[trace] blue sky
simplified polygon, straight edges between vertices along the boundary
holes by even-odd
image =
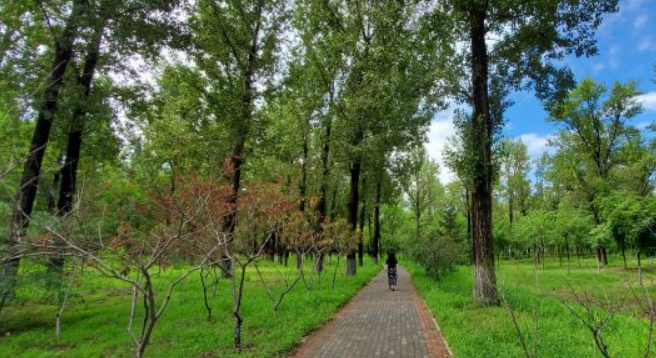
[[[656,77],[654,66],[656,62],[656,0],[620,0],[620,11],[606,16],[602,25],[596,35],[599,52],[597,56],[589,58],[579,58],[573,57],[566,59],[566,63],[572,70],[577,80],[589,76],[609,86],[615,81],[636,80],[644,95],[640,98],[645,108],[644,112],[632,122],[641,128],[656,119],[656,85],[653,81]],[[546,115],[540,103],[531,92],[520,92],[512,95],[515,105],[506,112],[507,124],[504,130],[505,137],[521,138],[529,148],[529,154],[534,157],[538,156],[546,149],[547,139],[558,129],[553,124],[546,122]],[[433,120],[429,134],[428,153],[440,162],[441,152],[445,139],[454,132],[451,122],[451,113],[441,113]],[[441,179],[447,181],[453,177],[443,165]]]

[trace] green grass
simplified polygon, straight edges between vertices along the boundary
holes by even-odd
[[[303,336],[324,323],[381,268],[366,260],[364,267],[359,267],[357,277],[346,277],[343,273],[343,259],[337,277],[335,291],[331,287],[335,259],[332,265],[326,264],[326,273],[321,281],[316,281],[311,296],[301,282],[287,295],[277,315],[273,314],[273,307],[255,270],[248,271],[242,314],[244,318],[243,335],[244,348],[240,353],[233,349],[233,320],[231,314],[232,305],[229,280],[222,280],[215,297],[211,299],[214,315],[213,321],[209,323],[204,306],[199,275],[193,275],[177,287],[169,306],[158,324],[146,353],[146,357],[279,357],[297,345]],[[1,318],[4,334],[0,339],[0,357],[128,357],[133,355],[133,345],[126,331],[130,308],[130,287],[102,277],[88,270],[83,282],[67,307],[62,323],[62,334],[58,341],[54,335],[55,307],[32,293],[18,292],[23,296],[30,296],[21,305],[9,307]],[[263,261],[259,267],[271,287],[279,292],[284,288],[278,271],[284,271],[283,266]],[[158,289],[163,290],[168,279],[182,272],[183,268],[165,270],[158,284]],[[294,270],[292,257],[289,270]]]
[[[580,295],[585,292],[595,301],[597,312],[604,313],[608,302],[621,305],[605,334],[611,357],[644,357],[648,330],[648,321],[640,309],[632,290],[640,293],[635,270],[626,270],[612,265],[598,273],[594,260],[583,260],[580,267],[573,261],[571,276],[565,264],[561,266],[558,261],[550,261],[543,269],[528,262],[503,262],[498,272],[498,281],[508,303],[514,310],[530,351],[538,357],[563,358],[588,357],[602,357],[596,350],[592,334],[584,326],[567,308],[564,303],[576,306],[572,288]],[[472,272],[471,267],[461,267],[438,282],[426,276],[423,269],[415,265],[408,265],[414,282],[440,326],[448,343],[458,358],[488,358],[525,357],[518,340],[510,315],[505,307],[485,307],[471,302]],[[654,282],[656,278],[651,267],[644,280],[652,295],[656,294]],[[621,266],[621,259],[614,258],[612,264]],[[656,348],[652,344],[651,352],[656,354]]]

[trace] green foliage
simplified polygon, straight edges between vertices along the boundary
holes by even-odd
[[[406,250],[413,261],[418,263],[424,267],[428,276],[438,279],[451,272],[456,268],[456,265],[462,264],[464,260],[466,248],[463,231],[457,218],[458,214],[455,207],[447,204],[438,216],[438,222],[428,227],[425,233],[408,242]]]
[[[344,264],[342,259],[337,275],[335,290],[331,288],[331,275],[335,267],[336,259],[331,263],[326,262],[326,275],[318,282],[310,297],[302,285],[298,285],[289,293],[275,316],[267,292],[254,269],[248,271],[245,288],[247,295],[243,303],[245,344],[250,348],[238,353],[232,347],[232,326],[225,323],[232,320],[230,311],[231,303],[229,280],[221,280],[214,296],[210,296],[210,302],[216,313],[215,319],[209,323],[203,307],[202,289],[198,275],[193,275],[176,290],[169,308],[156,328],[148,357],[178,357],[210,355],[225,357],[269,357],[285,354],[299,344],[304,335],[324,324],[374,275],[380,271],[380,266],[367,262],[356,278],[343,276]],[[130,288],[98,275],[93,271],[86,271],[76,287],[77,295],[72,298],[64,314],[61,337],[57,341],[53,337],[53,323],[56,306],[39,300],[34,294],[20,307],[3,312],[3,348],[0,352],[0,357],[46,357],[64,355],[68,357],[83,357],[109,355],[116,357],[131,357],[130,339],[126,332],[130,309]],[[155,281],[156,289],[165,290],[167,281],[185,271],[186,267],[182,264],[164,269]],[[268,281],[280,276],[279,267],[264,262],[257,265]],[[269,289],[283,289],[285,284],[281,281],[270,284]],[[305,270],[311,270],[309,261]],[[144,317],[136,316],[136,322]]]
[[[593,336],[565,306],[565,302],[576,307],[571,286],[580,294],[586,292],[598,305],[593,308],[607,313],[609,308],[601,305],[608,300],[612,302],[635,302],[621,307],[621,311],[616,313],[605,333],[611,355],[619,357],[640,356],[645,354],[649,325],[632,294],[636,293],[644,305],[647,301],[637,283],[637,275],[621,271],[616,267],[610,268],[602,275],[597,274],[595,261],[586,259],[569,274],[567,268],[553,261],[547,263],[546,269],[537,268],[526,262],[502,263],[499,272],[500,294],[513,310],[531,353],[536,352],[538,357],[562,358],[571,357],[589,357],[597,355]],[[527,356],[522,350],[511,317],[504,305],[485,307],[471,302],[472,270],[463,266],[437,281],[430,277],[424,269],[415,265],[407,265],[415,285],[439,324],[441,331],[456,357],[488,358],[499,357],[519,358]],[[656,352],[652,344],[651,353]],[[654,279],[653,271],[649,276]],[[654,294],[652,287],[649,293]]]

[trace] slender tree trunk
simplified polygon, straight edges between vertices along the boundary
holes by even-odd
[[[595,254],[598,261],[598,266],[606,266],[608,262],[607,263],[606,250],[603,245],[598,245],[595,249],[596,253]],[[603,222],[603,220],[599,211],[600,211],[594,203],[594,196],[590,201],[590,208],[593,214],[594,220],[597,225],[601,225]]]
[[[360,160],[356,158],[353,162],[350,169],[350,187],[349,194],[348,217],[348,222],[351,228],[353,235],[355,235],[357,230],[357,219],[359,199],[359,180],[361,167]],[[347,276],[356,276],[356,255],[355,250],[351,249],[347,256],[347,268],[346,272]]]
[[[302,156],[301,173],[301,180],[299,184],[299,197],[300,195],[299,211],[304,214],[306,206],[306,198],[307,178],[307,171],[308,149],[308,137],[304,130],[302,141],[302,148],[303,152]],[[301,271],[303,264],[303,256],[302,252],[296,252],[296,268]]]
[[[308,135],[304,129],[302,141],[302,147],[303,155],[302,153],[301,176],[301,180],[299,184],[300,206],[299,211],[304,213],[306,204],[307,171],[308,149]]]
[[[566,250],[568,269],[568,275],[571,275],[571,265],[570,250],[570,246],[568,241],[567,240],[565,244],[566,246]]]
[[[639,279],[639,283],[642,287],[643,283],[642,265],[641,263],[641,253],[639,249],[638,249],[636,254],[637,260],[637,264]]]
[[[490,304],[498,304],[494,260],[494,251],[492,235],[492,185],[493,169],[491,151],[493,125],[490,113],[488,91],[488,57],[486,45],[486,8],[472,6],[469,11],[472,63],[473,112],[472,121],[472,146],[476,160],[474,161],[472,197],[473,225],[474,282],[473,297],[478,301]]]
[[[365,219],[366,205],[366,201],[363,200],[363,204],[361,208],[359,220],[359,232],[358,255],[358,262],[361,267],[364,265],[364,229]],[[363,184],[364,186],[364,179]]]
[[[318,241],[322,241],[324,237],[324,229],[327,212],[328,181],[330,176],[330,139],[331,135],[332,117],[329,115],[323,117],[322,125],[324,128],[324,133],[321,156],[322,166],[322,173],[321,182],[319,190],[319,199],[317,205],[317,223]],[[318,272],[321,273],[324,267],[324,254],[321,252],[319,259]],[[332,103],[332,90],[331,92],[331,105]]]
[[[301,270],[303,265],[303,255],[301,253],[297,253],[296,256],[296,268],[299,270]]]
[[[381,180],[382,179],[378,178],[376,186],[376,191],[374,207],[374,230],[372,248],[372,255],[374,262],[374,264],[378,264],[378,260],[379,254],[381,233],[380,232],[380,210],[381,188]]]
[[[337,213],[337,205],[336,207],[337,201],[337,197],[338,191],[337,182],[333,191],[331,206],[330,211],[330,217],[331,221],[334,221],[336,217]]]
[[[152,285],[152,280],[147,271],[143,271],[144,277],[146,281],[144,300],[144,311],[145,316],[140,336],[139,337],[137,349],[135,354],[136,358],[141,358],[144,356],[145,350],[149,343],[152,332],[158,319],[155,303],[155,294]]]
[[[243,295],[243,291],[246,267],[240,267],[240,271],[239,282],[237,282],[237,273],[234,269],[232,273],[231,286],[233,301],[233,308],[232,313],[235,320],[234,335],[234,344],[235,348],[239,351],[242,349],[241,330],[243,322],[243,318],[240,313],[241,306]]]
[[[283,264],[284,251],[281,244],[278,244],[277,249],[278,264]]]
[[[52,188],[53,188],[50,192],[48,196],[48,211],[54,215],[55,213],[56,215],[56,194],[55,196],[54,190],[59,187],[60,179],[60,173],[56,171],[53,175],[53,183]]]
[[[508,200],[509,210],[508,214],[509,216],[509,222],[511,230],[514,221],[514,217],[513,213],[514,209],[513,206],[514,200],[514,196],[512,192],[513,191],[510,191]]]
[[[51,126],[59,103],[59,92],[64,79],[67,68],[73,56],[73,44],[78,36],[80,23],[88,5],[88,0],[76,0],[60,37],[55,39],[54,58],[49,72],[49,76],[45,82],[39,105],[35,127],[14,204],[7,245],[10,256],[14,256],[16,252],[15,248],[28,227],[38,187],[43,159],[49,139]],[[0,276],[0,291],[3,300],[12,293],[20,261],[18,257],[4,264]]]
[[[467,225],[467,237],[468,243],[472,248],[471,255],[469,255],[470,263],[473,264],[473,245],[472,230],[471,200],[471,194],[468,188],[465,188],[465,202],[464,200],[465,205]]]

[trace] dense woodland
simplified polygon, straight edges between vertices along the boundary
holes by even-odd
[[[143,356],[177,288],[192,277],[202,277],[198,298],[213,318],[207,295],[219,281],[228,283],[234,347],[242,350],[242,301],[248,299],[249,274],[257,271],[264,286],[281,281],[261,273],[257,267],[287,268],[283,289],[267,291],[275,314],[297,283],[312,293],[314,280],[332,280],[333,290],[343,262],[346,277],[359,275],[367,256],[377,265],[389,249],[422,267],[431,278],[441,280],[462,266],[472,266],[471,301],[484,305],[508,305],[498,288],[495,267],[503,262],[530,261],[536,270],[555,258],[574,271],[580,261],[593,258],[600,276],[611,260],[617,260],[643,283],[643,261],[656,255],[656,125],[638,128],[632,120],[642,112],[638,82],[603,83],[588,77],[577,83],[562,59],[596,55],[595,32],[606,14],[618,11],[618,0],[439,0],[195,0],[1,0],[0,15],[0,332],[8,331],[7,319],[35,296],[56,306],[56,336],[72,289],[97,276],[128,288],[126,304],[131,306],[129,331],[137,358]],[[504,114],[519,90],[538,97],[559,131],[550,141],[551,151],[532,161],[523,142],[503,136]],[[424,146],[431,119],[446,111],[454,112],[457,134],[450,139],[441,163],[430,158]],[[438,174],[446,169],[456,174],[453,182],[439,182]],[[655,319],[653,305],[647,316],[651,326]]]

